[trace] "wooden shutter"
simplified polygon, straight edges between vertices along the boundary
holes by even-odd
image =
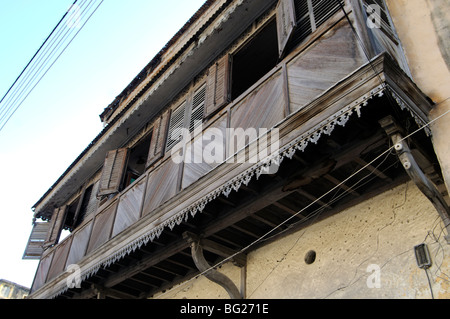
[[[205,109],[205,117],[209,116],[230,102],[230,59],[229,55],[225,55],[225,56],[218,60],[214,65],[210,67],[207,78]]]
[[[296,21],[294,9],[294,5],[293,0],[279,0],[276,10],[277,28],[278,38],[279,52],[280,58],[284,53],[287,45],[296,26]]]
[[[104,196],[116,193],[120,191],[120,187],[122,182],[127,164],[128,156],[128,149],[119,149],[108,152],[105,161],[100,182],[98,196]]]
[[[181,141],[183,137],[182,134],[182,129],[184,126],[185,116],[187,103],[185,100],[181,105],[174,110],[171,115],[169,127],[167,136],[167,140],[166,149],[169,150],[173,148],[177,143]]]
[[[55,245],[58,244],[60,237],[64,224],[67,210],[67,206],[62,206],[64,207],[56,208],[54,211],[51,219],[50,224],[47,235],[47,238],[44,244],[44,249],[46,249]]]
[[[47,234],[48,234],[51,223],[47,222],[35,222],[27,244],[23,257],[23,259],[30,260],[39,260],[44,250],[43,247],[47,238]]]
[[[167,111],[162,114],[162,116],[158,118],[154,125],[150,145],[149,154],[147,159],[147,163],[146,167],[150,167],[152,165],[164,155],[164,149],[169,122],[170,116],[170,111]]]
[[[194,93],[192,105],[191,118],[190,116],[189,131],[193,132],[196,127],[202,122],[204,116],[205,108],[206,89],[206,85],[204,85],[196,91]]]
[[[341,5],[344,6],[344,1],[340,0],[335,0],[331,1],[327,0],[312,0],[313,13],[314,19],[314,30],[320,26],[335,14],[341,10]]]

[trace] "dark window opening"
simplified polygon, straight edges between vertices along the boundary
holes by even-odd
[[[278,50],[277,27],[276,22],[274,19],[256,35],[254,39],[253,39],[233,56],[232,65],[232,99],[237,98],[277,65],[279,56]]]
[[[147,160],[149,153],[152,136],[152,133],[150,133],[134,146],[130,151],[128,162],[126,178],[125,183],[125,187],[132,184],[145,172]]]
[[[67,215],[65,223],[65,229],[71,231],[75,228],[76,220],[76,215],[79,204],[81,198],[79,196],[77,199],[72,202],[73,203],[69,205],[67,209]]]
[[[87,216],[88,207],[91,199],[93,189],[93,185],[91,185],[85,190],[82,202],[78,214],[77,219],[75,222],[75,228],[79,226],[84,220]]]

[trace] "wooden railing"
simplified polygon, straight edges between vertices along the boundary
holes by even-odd
[[[271,128],[291,114],[299,111],[308,103],[363,64],[364,60],[350,27],[345,20],[335,26],[327,36],[318,40],[306,50],[302,47],[292,54],[238,98],[207,122],[204,131],[213,128],[225,133],[226,127],[248,129]],[[178,164],[171,160],[170,154],[166,154],[159,165],[147,172],[126,189],[102,206],[66,239],[53,248],[45,252],[38,269],[32,290],[35,291],[61,274],[71,265],[79,263],[119,234],[151,215],[165,203],[194,185],[200,179],[215,169],[221,163],[184,163]],[[225,159],[231,155],[224,144]],[[194,136],[191,145],[197,145],[193,143],[202,136]],[[201,144],[202,151],[207,144]]]

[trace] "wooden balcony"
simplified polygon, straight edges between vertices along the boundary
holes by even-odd
[[[227,127],[244,129],[253,128],[279,129],[281,157],[288,157],[310,144],[316,144],[321,135],[330,133],[339,122],[360,111],[360,107],[373,98],[384,93],[386,83],[401,93],[404,87],[414,87],[411,83],[393,63],[383,55],[367,64],[347,21],[342,20],[332,29],[323,34],[317,34],[291,54],[286,59],[234,101],[205,123],[204,130],[214,128],[224,133]],[[227,192],[245,186],[245,178],[252,179],[259,174],[264,160],[257,163],[174,163],[171,159],[171,154],[167,154],[160,162],[126,189],[102,206],[64,241],[44,253],[32,288],[33,294],[42,288],[53,293],[64,290],[67,267],[75,264],[81,267],[83,279],[89,277],[101,267],[107,267],[123,257],[158,238],[164,231],[184,222],[199,212],[210,202]],[[414,105],[413,101],[425,101],[424,97],[417,91],[403,97]],[[171,245],[166,249],[182,250],[189,246],[185,243]],[[424,121],[429,109],[417,109],[417,113]],[[210,235],[221,228],[216,224],[208,228]],[[194,136],[191,145],[195,146],[199,136]],[[225,159],[231,156],[225,146]],[[239,150],[238,154],[248,152],[248,148]],[[188,148],[195,154],[195,147]]]

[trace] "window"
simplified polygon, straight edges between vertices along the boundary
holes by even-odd
[[[232,60],[232,76],[231,93],[232,99],[237,98],[277,65],[279,57],[278,50],[277,25],[275,20],[272,20],[255,35],[253,39],[233,55]]]
[[[190,134],[201,124],[205,115],[207,87],[205,83],[201,87],[189,94],[188,98],[184,101],[173,111],[170,119],[166,145],[166,151],[170,150],[177,144],[183,140],[183,129],[187,129]]]
[[[81,202],[80,202],[73,220],[74,224],[73,230],[74,229],[80,225],[84,220],[91,212],[90,208],[93,197],[93,191],[94,185],[90,185],[90,186],[86,188],[81,196],[82,198]],[[95,197],[94,195],[94,199],[95,201]]]
[[[145,172],[147,160],[149,153],[151,142],[153,136],[152,132],[147,135],[142,139],[130,150],[129,155],[127,166],[127,172],[125,178],[125,187],[133,183]]]

